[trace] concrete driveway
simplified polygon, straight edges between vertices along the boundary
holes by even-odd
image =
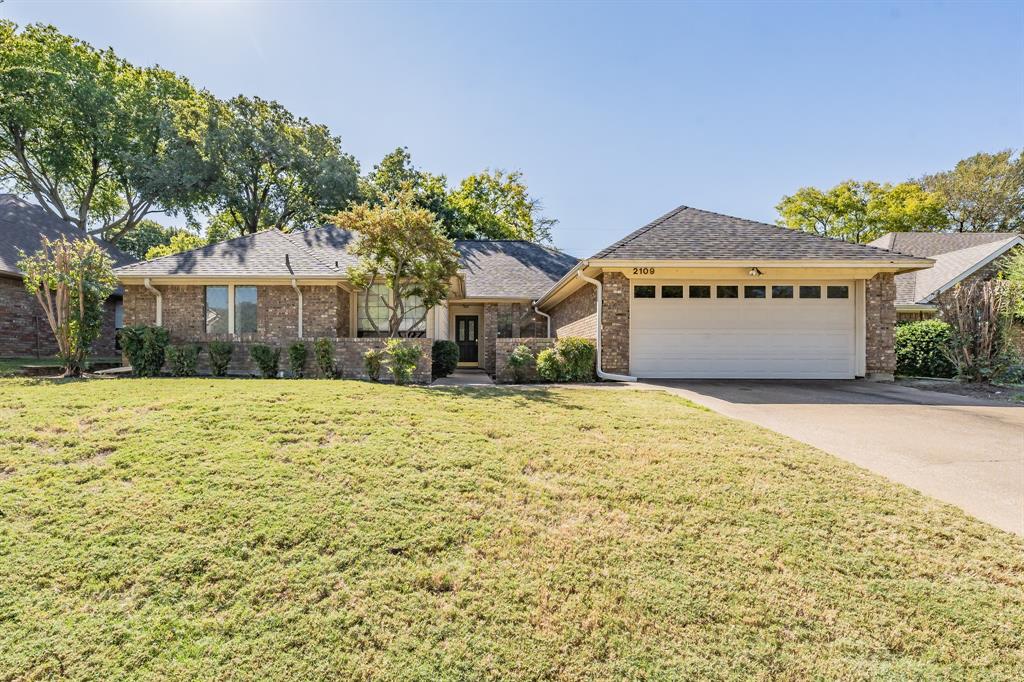
[[[961,507],[967,512],[1004,530],[1024,535],[1024,407],[888,384],[854,381],[655,380],[642,382],[658,386],[726,415],[750,421],[809,444],[934,497]]]

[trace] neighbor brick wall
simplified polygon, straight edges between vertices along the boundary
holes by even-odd
[[[552,332],[555,337],[577,336],[592,339],[596,338],[596,288],[589,284],[585,284],[550,310]]]
[[[511,383],[515,381],[514,375],[508,364],[508,357],[517,346],[525,345],[533,351],[535,357],[542,350],[553,347],[556,341],[552,338],[498,338],[495,344],[495,380],[500,383]],[[534,364],[525,369],[525,382],[533,382],[539,379]]]
[[[896,289],[893,273],[881,273],[866,281],[865,292],[866,373],[881,378],[891,377],[895,373],[896,361],[894,346],[894,331],[896,319],[895,303]]]
[[[0,357],[46,357],[54,355],[57,350],[55,341],[44,311],[34,296],[27,292],[21,279],[12,277],[0,277]],[[103,323],[100,335],[93,345],[90,355],[110,357],[115,355],[115,308],[118,298],[112,297],[105,303]]]
[[[629,375],[629,338],[630,318],[629,281],[622,273],[602,273],[601,278],[603,286],[601,334],[602,352],[601,365],[605,372]]]

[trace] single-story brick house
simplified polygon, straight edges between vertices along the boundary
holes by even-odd
[[[594,338],[599,348],[601,374],[612,377],[850,378],[868,376],[891,377],[894,370],[895,275],[930,267],[932,260],[819,237],[774,226],[681,206],[582,262],[541,245],[518,241],[458,241],[462,267],[446,303],[429,312],[421,328],[407,330],[427,349],[431,339],[454,339],[459,345],[462,364],[479,366],[500,379],[506,376],[505,357],[520,342],[539,349],[566,335]],[[243,344],[259,341],[284,346],[297,338],[332,337],[344,376],[361,376],[361,352],[378,344],[360,301],[367,294],[350,286],[345,272],[356,260],[346,251],[353,234],[332,226],[287,234],[271,230],[167,257],[117,268],[124,289],[126,324],[160,324],[168,328],[173,342],[202,342],[221,337]],[[417,379],[430,375],[427,367],[419,369]]]
[[[44,312],[37,300],[24,289],[22,272],[16,266],[21,257],[19,251],[31,254],[41,249],[43,237],[53,240],[63,237],[79,239],[84,235],[73,225],[54,217],[43,209],[11,194],[0,194],[0,357],[49,357],[57,352],[56,344]],[[116,330],[121,326],[122,294],[119,288],[108,300],[101,335],[93,347],[93,355],[110,357],[116,355]],[[132,262],[132,258],[114,246],[100,240],[96,240],[117,266]]]
[[[906,272],[896,276],[896,294],[895,303],[898,322],[922,320],[936,316],[938,312],[937,300],[940,295],[960,283],[972,279],[988,280],[997,276],[1006,260],[1013,253],[1024,249],[1024,239],[1016,233],[889,233],[874,241],[869,245],[906,254],[933,259],[934,266],[926,270]]]

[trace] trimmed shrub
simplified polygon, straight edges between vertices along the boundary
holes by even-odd
[[[365,371],[371,380],[375,382],[379,381],[385,358],[385,351],[376,349],[369,349],[363,355]]]
[[[149,377],[158,376],[165,361],[165,354],[169,339],[168,331],[162,327],[142,325],[127,326],[121,330],[121,345],[135,375],[139,377]]]
[[[216,340],[208,343],[208,349],[209,360],[212,376],[221,377],[225,376],[233,353],[233,344],[229,342]]]
[[[336,375],[336,369],[334,363],[334,347],[332,342],[326,338],[319,338],[314,341],[314,355],[321,376],[325,378],[334,378]]]
[[[396,384],[401,385],[407,384],[411,379],[422,353],[419,347],[405,342],[396,338],[387,339],[385,353],[387,357],[387,366],[393,377]]]
[[[261,344],[256,344],[251,347],[250,352],[250,357],[259,369],[262,377],[268,379],[277,377],[281,352],[279,348],[272,348],[269,346]]]
[[[297,378],[301,378],[304,376],[305,366],[308,354],[308,350],[306,344],[301,341],[297,341],[289,346],[288,351],[289,367],[292,375]]]
[[[534,363],[535,358],[532,350],[524,344],[519,344],[510,354],[507,362],[511,370],[516,383],[522,383],[525,379],[528,368]]]
[[[536,361],[537,372],[542,379],[549,382],[560,382],[567,381],[566,368],[564,360],[554,347],[542,350],[537,356]]]
[[[596,348],[594,343],[588,339],[577,337],[567,337],[556,342],[556,349],[564,360],[569,381],[586,382],[593,381],[595,376],[595,370]]]
[[[552,382],[586,382],[594,380],[595,370],[596,348],[593,342],[588,339],[576,337],[567,337],[557,341],[554,348],[546,349],[537,355],[536,364],[538,373],[544,380]]]
[[[448,376],[454,372],[458,365],[459,359],[459,351],[458,346],[454,341],[446,340],[436,340],[432,345],[432,377],[436,379]]]
[[[898,325],[895,331],[896,374],[906,376],[935,377],[952,377],[955,369],[950,359],[950,346],[952,342],[952,331],[950,325],[937,318]]]
[[[171,375],[177,377],[189,377],[197,375],[197,368],[199,351],[199,347],[193,344],[177,345],[172,345],[167,347],[165,354],[167,362],[170,368]]]

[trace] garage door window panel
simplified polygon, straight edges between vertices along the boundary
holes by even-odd
[[[666,299],[682,299],[684,296],[684,287],[681,285],[663,285],[661,288],[661,298]]]
[[[744,299],[766,299],[766,287],[763,285],[746,285],[744,288]]]
[[[771,288],[771,295],[772,299],[794,299],[794,289],[793,285],[773,285]]]
[[[849,287],[845,285],[829,285],[827,288],[827,299],[845,299],[849,298]]]
[[[716,288],[716,298],[721,299],[739,299],[739,289],[738,285],[718,285]]]
[[[821,299],[821,285],[802,285],[799,288],[800,299]]]
[[[711,285],[689,285],[689,299],[711,299]]]
[[[652,299],[656,297],[656,287],[653,285],[635,285],[633,288],[633,297],[641,299]]]

